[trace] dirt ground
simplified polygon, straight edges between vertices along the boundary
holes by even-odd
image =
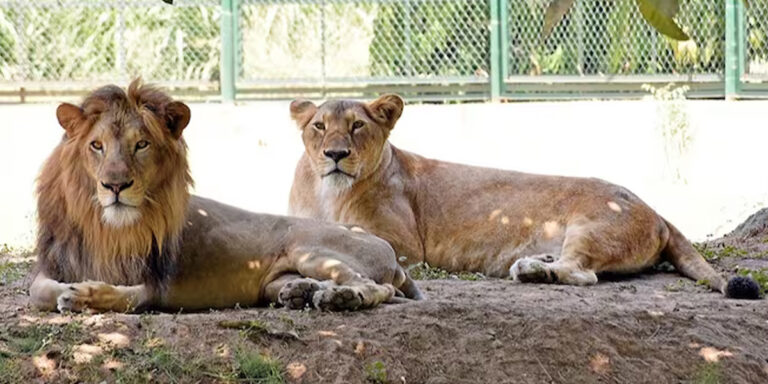
[[[238,309],[193,314],[95,315],[62,315],[36,312],[26,307],[25,278],[0,286],[0,382],[240,382],[269,383],[285,381],[307,383],[680,383],[768,383],[768,300],[746,301],[727,299],[663,268],[627,278],[604,278],[594,287],[581,287],[517,284],[508,280],[488,279],[469,281],[451,278],[418,282],[430,299],[422,302],[386,306],[356,313],[325,313],[314,311],[290,311],[278,308]],[[756,270],[768,267],[764,230],[740,237],[740,233],[702,245],[703,252],[720,271],[732,274],[746,266]]]

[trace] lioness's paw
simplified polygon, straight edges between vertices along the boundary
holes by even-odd
[[[347,286],[335,286],[315,292],[313,299],[313,303],[315,307],[322,310],[333,311],[355,310],[361,307],[364,301],[363,293],[358,288]]]
[[[78,312],[103,312],[113,310],[127,310],[130,308],[118,308],[123,298],[115,287],[101,282],[84,282],[72,284],[68,290],[59,295],[57,299],[57,309],[61,312],[67,311]]]
[[[319,290],[320,286],[317,280],[306,278],[291,281],[284,285],[278,293],[278,303],[289,309],[301,309],[312,306],[313,302],[312,302],[315,292]]]
[[[537,283],[551,283],[556,282],[556,276],[543,261],[531,258],[522,258],[515,262],[510,269],[510,275],[515,281]]]

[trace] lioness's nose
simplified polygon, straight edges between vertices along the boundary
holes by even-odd
[[[323,152],[325,156],[337,162],[349,156],[350,155],[350,151],[346,149],[330,149]]]
[[[116,194],[118,194],[122,191],[132,186],[134,183],[132,179],[130,182],[124,183],[107,183],[101,182],[101,185],[105,188],[112,191]]]

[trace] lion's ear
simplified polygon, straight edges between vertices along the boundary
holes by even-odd
[[[182,132],[187,126],[191,117],[191,111],[187,105],[178,101],[173,101],[168,104],[165,109],[166,113],[166,124],[172,136],[177,139],[181,136]]]
[[[378,122],[386,126],[390,129],[394,128],[395,124],[401,115],[404,107],[404,102],[397,94],[386,94],[371,102],[368,106],[373,115],[372,117]]]
[[[58,106],[56,113],[58,121],[62,128],[66,130],[68,135],[72,135],[75,128],[84,118],[84,114],[83,110],[79,107],[69,103],[63,103]]]
[[[290,107],[290,111],[291,117],[297,124],[300,128],[304,126],[309,119],[316,113],[317,109],[316,105],[310,101],[302,99],[298,99],[291,102]]]

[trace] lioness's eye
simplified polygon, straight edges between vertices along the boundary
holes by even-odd
[[[102,143],[98,141],[92,141],[90,144],[91,149],[97,152],[101,152],[103,149]]]
[[[149,142],[145,140],[141,140],[136,143],[136,150],[140,150],[145,148],[149,146]]]
[[[325,126],[324,123],[320,122],[316,122],[315,124],[314,122],[314,127],[319,130],[325,130]]]
[[[353,122],[352,126],[352,130],[356,130],[362,128],[364,124],[364,122],[360,120],[356,120],[358,121]]]

